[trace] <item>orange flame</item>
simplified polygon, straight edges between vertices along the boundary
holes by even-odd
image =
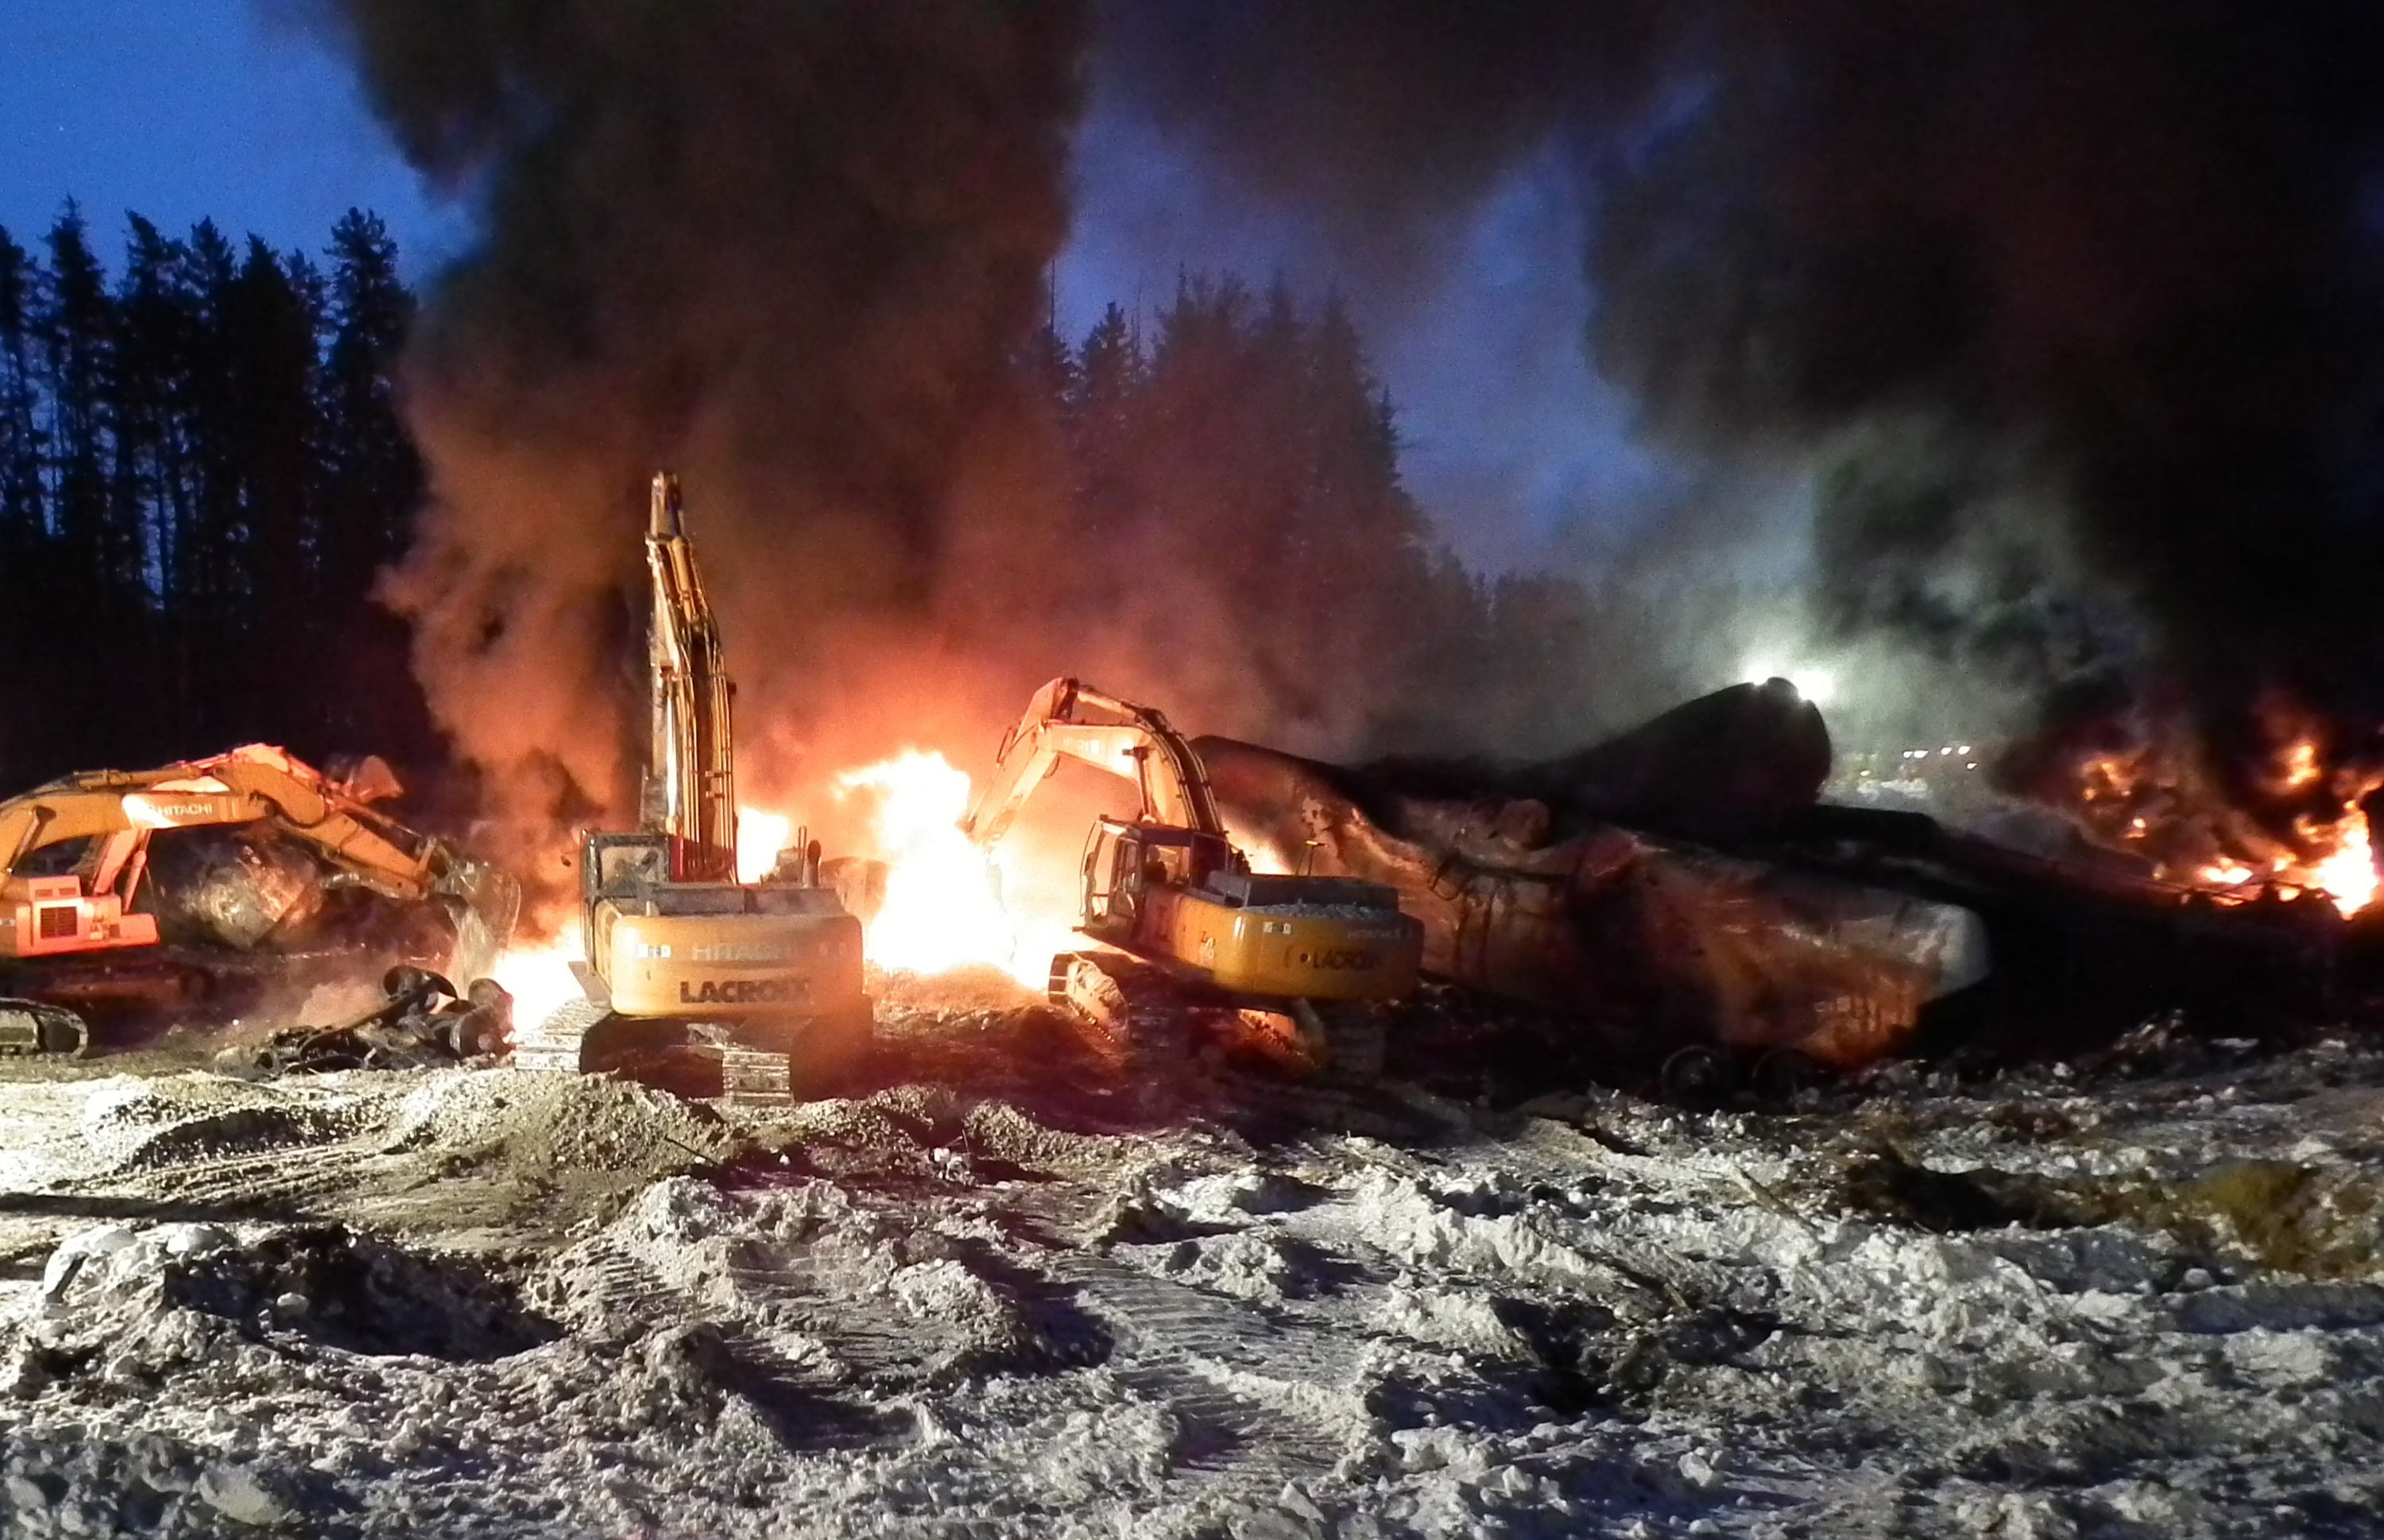
[[[514,1028],[516,1037],[528,1033],[563,1006],[585,998],[568,965],[585,958],[576,918],[563,926],[553,940],[534,946],[511,946],[497,961],[490,975],[512,995]]]
[[[2366,814],[2354,806],[2331,832],[2336,843],[2332,851],[2309,868],[2311,885],[2324,891],[2346,918],[2357,913],[2376,899],[2379,883]]]
[[[957,827],[969,807],[972,782],[940,753],[914,749],[837,776],[839,790],[874,796],[875,855],[889,866],[884,903],[866,929],[865,952],[881,968],[925,975],[986,964],[1006,971],[1023,984],[1042,987],[1052,954],[1067,949],[1068,921],[1054,924],[1049,902],[1034,905],[1036,919],[1022,921],[1021,895],[1005,889],[1005,873]]]
[[[2288,875],[2294,885],[2324,894],[2346,918],[2358,913],[2376,900],[2379,885],[2368,821],[2359,801],[2375,787],[2352,785],[2348,770],[2337,774],[2328,790],[2344,798],[2341,813],[2328,825],[2308,817],[2295,819],[2294,833],[2304,851],[2319,853],[2275,863],[2279,875]],[[2303,792],[2317,785],[2324,775],[2320,742],[2306,731],[2295,737],[2279,755],[2278,783],[2286,793]]]
[[[2201,889],[2227,902],[2241,902],[2264,895],[2289,900],[2304,893],[2323,894],[2346,918],[2366,909],[2380,896],[2370,828],[2360,801],[2378,784],[2346,766],[2328,772],[2322,740],[2313,729],[2298,728],[2278,736],[2262,778],[2266,795],[2277,798],[2341,800],[2331,817],[2303,816],[2294,820],[2289,840],[2265,834],[2248,819],[2226,814],[2215,795],[2175,764],[2165,766],[2154,747],[2134,755],[2097,754],[2078,763],[2075,796],[2079,817],[2106,844],[2142,851],[2155,859],[2162,878]]]
[[[2293,742],[2285,752],[2278,778],[2283,789],[2289,792],[2301,790],[2315,783],[2320,776],[2317,745],[2313,739],[2303,738]]]

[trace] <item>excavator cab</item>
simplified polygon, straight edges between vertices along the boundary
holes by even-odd
[[[580,867],[583,922],[592,925],[596,906],[602,899],[626,899],[637,896],[646,886],[669,880],[670,839],[665,834],[634,833],[590,833],[582,839]]]
[[[1149,878],[1144,869],[1146,847],[1138,826],[1103,817],[1089,831],[1081,866],[1081,926],[1087,934],[1104,938],[1131,936]]]
[[[1149,895],[1163,888],[1189,889],[1207,887],[1215,875],[1247,871],[1247,863],[1223,837],[1207,832],[1105,817],[1097,820],[1088,836],[1081,868],[1081,928],[1099,938],[1115,943],[1134,938],[1149,906]]]

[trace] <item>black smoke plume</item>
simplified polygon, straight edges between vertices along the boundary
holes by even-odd
[[[2171,702],[2214,776],[2242,796],[2256,790],[2280,699],[2328,724],[2330,757],[2370,755],[2384,710],[2379,343],[2384,342],[2384,10],[2368,4],[2159,0],[1726,3],[1227,0],[1111,6],[1105,65],[1131,106],[1190,142],[1244,189],[1314,215],[1353,246],[1411,253],[1527,155],[1562,145],[1587,200],[1594,360],[1633,393],[1651,433],[1699,456],[1790,456],[1814,468],[1814,599],[1840,637],[1875,636],[2024,688],[2039,705],[2039,740],[2108,745],[2119,717]]]
[[[370,100],[409,158],[480,211],[484,239],[436,283],[407,376],[408,415],[432,469],[432,503],[388,593],[416,627],[416,664],[435,710],[515,827],[550,830],[566,816],[632,807],[641,486],[657,466],[679,470],[740,687],[747,786],[766,796],[815,745],[825,698],[851,701],[907,670],[922,713],[951,681],[937,657],[932,597],[971,565],[971,509],[999,499],[1007,468],[1000,435],[1013,354],[1044,315],[1046,268],[1064,238],[1066,141],[1077,111],[1085,21],[1071,0],[895,0],[882,4],[663,5],[648,0],[490,0],[447,6],[392,0],[323,0],[324,19],[353,51]],[[900,631],[900,649],[873,645],[875,627]]]
[[[407,374],[408,415],[432,469],[432,502],[387,594],[414,621],[417,674],[527,867],[546,872],[569,824],[634,807],[641,486],[654,466],[677,469],[739,691],[739,792],[851,850],[868,801],[833,796],[837,774],[916,745],[976,768],[1036,683],[1067,672],[1167,707],[1189,726],[1265,737],[1310,752],[1352,752],[1412,694],[1426,615],[1476,612],[1471,582],[1428,550],[1422,516],[1397,483],[1397,428],[1346,314],[1229,279],[1190,278],[1148,324],[1113,311],[1079,351],[1049,335],[1048,271],[1067,233],[1068,151],[1091,42],[1086,19],[1069,0],[834,0],[684,7],[637,0],[500,0],[449,7],[342,0],[330,12],[398,143],[483,214],[478,248],[438,279]]]

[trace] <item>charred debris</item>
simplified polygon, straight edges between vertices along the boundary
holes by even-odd
[[[1925,814],[1825,801],[1832,749],[1819,710],[1776,678],[1702,696],[1619,737],[1562,758],[1508,767],[1409,759],[1336,766],[1219,737],[1196,740],[1228,823],[1296,869],[1386,883],[1425,927],[1425,971],[1447,982],[1572,1020],[1615,1072],[1659,1071],[1667,1090],[1694,1100],[1745,1087],[1783,1089],[1890,1057],[1957,1055],[1984,1063],[2091,1051],[2153,1020],[2218,1035],[2278,1034],[2357,1013],[2378,987],[2373,925],[2345,919],[2321,897],[2237,899],[2161,882],[2122,854],[2080,841],[2058,854],[2039,854],[1948,826]]]

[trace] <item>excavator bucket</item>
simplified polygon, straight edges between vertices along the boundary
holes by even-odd
[[[454,917],[456,938],[449,970],[453,978],[465,983],[489,975],[510,940],[520,913],[520,885],[512,876],[487,863],[451,854],[434,889]]]

